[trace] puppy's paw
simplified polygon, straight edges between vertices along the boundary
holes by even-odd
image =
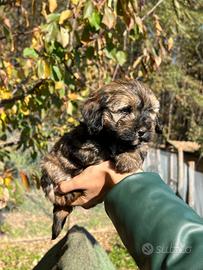
[[[117,172],[122,173],[128,173],[137,171],[137,170],[142,168],[143,161],[139,155],[137,155],[135,159],[134,155],[132,158],[128,153],[123,153],[115,157],[115,168]]]
[[[131,163],[125,162],[118,160],[115,165],[116,172],[121,173],[128,173],[137,171],[140,167],[139,168],[139,163],[135,163],[137,164],[133,163],[133,164]]]

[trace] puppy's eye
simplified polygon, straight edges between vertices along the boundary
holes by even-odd
[[[127,106],[122,108],[119,110],[119,112],[127,114],[130,114],[132,111],[132,107],[131,106]]]

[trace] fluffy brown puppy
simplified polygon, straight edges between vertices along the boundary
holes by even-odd
[[[102,87],[99,91],[92,93],[85,103],[82,110],[83,122],[71,131],[63,136],[55,145],[49,154],[45,156],[42,162],[42,173],[41,184],[46,196],[54,203],[54,217],[52,229],[52,239],[55,239],[61,231],[65,222],[66,218],[72,210],[70,204],[80,196],[82,191],[75,191],[62,196],[55,194],[54,187],[61,181],[67,180],[76,175],[89,166],[107,160],[111,160],[115,166],[115,169],[120,173],[129,172],[133,172],[142,167],[143,162],[147,152],[148,143],[153,139],[155,133],[160,131],[158,120],[159,102],[151,91],[143,84],[135,80],[129,81],[116,81]]]

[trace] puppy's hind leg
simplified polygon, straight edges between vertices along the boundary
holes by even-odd
[[[71,212],[72,212],[73,208],[72,206],[68,206],[62,207],[58,205],[54,205],[53,212],[53,217],[52,234],[52,240],[56,239],[62,230],[68,216]]]

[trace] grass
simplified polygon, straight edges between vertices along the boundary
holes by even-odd
[[[44,250],[44,243],[42,247],[42,245],[30,244],[31,245],[27,244],[26,245],[21,243],[20,245],[12,245],[6,244],[0,247],[0,269],[3,270],[17,270],[15,269],[26,270],[31,269],[36,265],[38,261],[46,250]]]
[[[6,218],[1,230],[5,232],[5,236],[1,239],[0,252],[0,270],[12,270],[16,269],[25,270],[31,270],[43,256],[58,240],[54,241],[50,241],[52,220],[52,205],[46,200],[39,191],[28,193],[23,202],[17,209],[13,209],[6,214]],[[117,269],[121,270],[128,269],[136,269],[136,266],[132,259],[124,247],[116,233],[114,228],[106,214],[103,205],[100,205],[87,211],[81,208],[76,208],[71,216],[70,222],[70,226],[77,224],[84,227],[91,232],[101,245],[105,248],[108,253],[110,258]],[[67,232],[64,229],[61,238]]]
[[[116,236],[114,240],[113,238],[112,244],[112,248],[110,252],[109,251],[109,256],[112,262],[118,270],[119,269],[138,269],[138,268],[135,263],[131,256],[129,254],[124,246],[118,236]]]

